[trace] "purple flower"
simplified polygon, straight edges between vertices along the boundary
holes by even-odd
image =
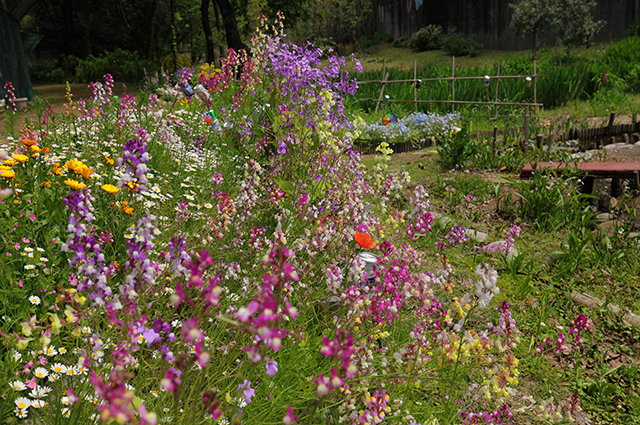
[[[160,334],[156,333],[154,329],[147,329],[142,335],[145,339],[147,341],[147,345],[150,345],[155,342],[161,340]]]
[[[276,361],[271,359],[267,357],[265,357],[266,362],[266,375],[269,376],[273,376],[277,374],[278,372],[278,365]]]
[[[245,399],[245,401],[248,405],[251,401],[251,399],[255,394],[255,390],[251,388],[251,382],[245,379],[243,384],[240,384],[237,389],[238,390],[243,390],[243,392]]]

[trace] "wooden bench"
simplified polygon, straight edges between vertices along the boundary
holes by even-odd
[[[627,179],[631,180],[631,186],[637,190],[640,186],[639,174],[640,176],[640,162],[588,162],[570,162],[566,163],[558,162],[545,162],[529,163],[521,170],[520,178],[530,178],[535,171],[539,171],[546,169],[561,173],[566,169],[575,170],[576,168],[580,171],[587,173],[583,183],[583,193],[591,193],[593,188],[593,183],[595,179],[599,179],[612,178],[611,190],[612,190],[611,196],[615,197],[619,196],[621,187],[620,183],[622,179]]]

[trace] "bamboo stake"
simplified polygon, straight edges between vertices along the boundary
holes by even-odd
[[[377,113],[379,109],[380,103],[382,100],[386,83],[386,79],[388,78],[389,73],[386,73],[383,79],[382,85],[379,97],[376,104],[375,113]]]
[[[551,148],[555,142],[561,129],[564,122],[570,113],[566,112],[565,112],[562,117],[557,128],[551,138],[550,138],[547,152],[546,157],[546,161],[549,161]]]
[[[528,77],[531,77],[531,75],[503,75],[497,76],[490,76],[491,79],[520,79]],[[442,81],[447,81],[452,80],[453,77],[440,77],[438,78],[421,78],[421,82]],[[475,80],[479,79],[483,80],[486,76],[464,76],[462,77],[454,77],[455,80]],[[371,84],[378,84],[382,82],[382,80],[369,80],[367,81],[358,81],[358,85]],[[404,79],[400,80],[387,80],[386,82],[390,84],[393,83],[404,83],[413,82],[413,79]],[[548,74],[541,74],[537,77],[546,77]]]
[[[451,109],[452,113],[455,112],[455,103],[454,105],[455,99],[455,89],[454,85],[455,79],[455,58],[456,57],[452,56],[452,66],[451,85],[452,99]]]
[[[527,154],[529,141],[529,116],[530,112],[528,104],[525,108],[524,117],[524,140],[523,151],[525,155]]]
[[[417,99],[417,90],[418,92],[417,85],[417,60],[414,60],[414,111],[417,112],[417,108],[418,104]]]

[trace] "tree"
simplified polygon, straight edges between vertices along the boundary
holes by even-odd
[[[512,15],[511,28],[514,33],[525,38],[528,34],[533,36],[532,54],[534,59],[537,54],[538,35],[545,30],[550,23],[550,13],[552,0],[522,0],[517,3],[508,5],[513,9]]]
[[[597,5],[596,0],[554,0],[551,16],[552,16],[552,24],[557,33],[558,43],[564,46],[579,46],[583,45],[590,47],[594,37],[604,25],[605,21],[594,21],[591,13],[593,8]]]
[[[535,59],[537,52],[538,36],[550,27],[556,31],[558,44],[565,46],[576,46],[585,45],[589,47],[593,38],[604,25],[604,21],[595,22],[591,14],[592,9],[596,6],[596,0],[521,0],[516,3],[511,3],[512,15],[511,28],[518,35],[524,37],[528,35],[533,35],[533,55]]]

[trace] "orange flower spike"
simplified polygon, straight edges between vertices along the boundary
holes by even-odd
[[[358,232],[356,231],[354,239],[359,246],[366,249],[370,249],[376,247],[376,243],[374,242],[372,238],[369,234],[365,233]]]

